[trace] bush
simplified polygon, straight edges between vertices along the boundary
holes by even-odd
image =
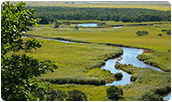
[[[75,28],[77,31],[79,28],[79,26],[76,25]]]
[[[138,31],[135,33],[139,36],[141,36],[149,34],[149,32],[147,31]]]
[[[60,25],[58,21],[56,21],[55,24],[54,28],[59,28],[59,24]]]
[[[159,94],[155,94],[152,92],[150,93],[145,93],[144,96],[143,94],[139,100],[142,101],[163,101],[163,99]]]
[[[86,95],[82,92],[78,90],[76,90],[68,91],[67,93],[64,91],[57,89],[57,90],[56,92],[53,88],[46,96],[46,101],[66,101],[64,100],[71,101],[87,101],[87,99]]]
[[[78,90],[71,90],[73,91],[68,91],[69,96],[68,96],[66,100],[69,101],[87,101],[87,99],[86,95],[82,92]]]
[[[162,34],[158,34],[158,36],[162,36]]]
[[[121,98],[119,97],[123,95],[123,90],[122,89],[115,86],[111,86],[106,90],[107,94],[107,97],[110,99],[114,99],[115,98],[116,99]]]
[[[171,35],[171,30],[167,30],[166,34],[169,35]]]
[[[117,73],[114,75],[116,79],[121,79],[123,76],[121,72],[119,73]]]

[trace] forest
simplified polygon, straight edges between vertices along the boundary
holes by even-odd
[[[115,21],[132,22],[136,22],[155,21],[171,21],[171,11],[165,11],[149,9],[133,8],[88,8],[70,7],[40,7],[42,6],[37,7],[33,7],[27,6],[28,9],[33,8],[37,9],[35,16],[37,18],[42,18],[42,20],[46,21],[41,23],[41,24],[45,24],[51,22],[52,22],[58,19],[59,20],[92,20],[109,21]]]

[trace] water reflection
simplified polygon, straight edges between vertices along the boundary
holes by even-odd
[[[86,23],[84,24],[77,24],[78,26],[87,27],[98,27],[98,24],[96,23]]]
[[[105,66],[101,68],[104,69],[109,70],[110,72],[114,74],[120,72],[123,74],[123,78],[121,80],[117,81],[116,80],[111,83],[107,83],[106,85],[123,85],[130,84],[130,80],[131,74],[129,74],[121,70],[116,69],[115,66],[115,65],[117,61],[122,64],[132,64],[132,65],[137,67],[146,68],[146,67],[149,68],[160,71],[162,72],[163,71],[158,68],[148,65],[137,59],[137,55],[144,53],[143,52],[141,49],[130,48],[122,47],[120,48],[123,48],[124,52],[122,56],[118,58],[114,59],[111,59],[107,60]]]
[[[121,55],[122,59],[119,63],[124,64],[132,64],[134,66],[144,68],[148,67],[149,68],[163,72],[162,70],[156,67],[146,64],[143,62],[137,59],[137,55],[141,54],[144,52],[140,49],[130,48],[122,47],[120,47],[124,49],[124,52],[122,56]]]
[[[111,60],[107,60],[105,66],[101,68],[107,70],[108,70],[112,73],[114,74],[117,73],[121,72],[123,75],[122,79],[117,81],[116,80],[111,83],[107,83],[106,85],[123,85],[130,84],[130,79],[131,75],[121,70],[115,69],[115,67],[114,67],[116,63],[116,60],[114,59],[109,59]]]

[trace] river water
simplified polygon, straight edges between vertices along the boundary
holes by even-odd
[[[84,24],[77,24],[78,26],[87,27],[98,27],[98,24],[96,23],[86,23]]]
[[[115,79],[112,83],[108,83],[105,85],[123,85],[121,86],[128,84],[130,84],[130,80],[131,74],[129,74],[121,70],[116,69],[115,66],[115,65],[117,61],[122,64],[132,64],[132,65],[137,67],[146,68],[146,67],[149,68],[163,72],[161,69],[148,65],[137,59],[137,55],[141,54],[144,52],[140,49],[131,48],[121,47],[124,50],[123,55],[118,58],[114,59],[111,59],[107,60],[105,66],[102,67],[102,69],[109,70],[110,72],[115,74],[116,73],[121,72],[123,74],[123,78],[122,79],[117,81]]]

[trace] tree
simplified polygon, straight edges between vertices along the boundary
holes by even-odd
[[[49,71],[53,72],[53,70],[58,68],[58,63],[57,63],[50,61],[39,61],[36,59],[25,54],[21,55],[18,55],[14,54],[10,56],[6,54],[12,51],[15,52],[20,50],[29,51],[33,49],[36,49],[41,47],[41,42],[39,42],[34,39],[23,39],[20,37],[24,34],[21,32],[25,32],[29,30],[28,26],[27,28],[28,22],[36,25],[37,27],[37,21],[40,19],[34,19],[33,14],[34,16],[35,9],[26,9],[25,4],[24,2],[18,2],[15,6],[13,3],[7,2],[3,2],[1,8],[1,61],[1,96],[3,100],[23,101],[30,100],[34,100],[32,99],[34,98],[29,95],[31,92],[42,91],[46,92],[50,89],[50,85],[43,84],[33,79],[33,77],[36,77],[41,75],[41,73],[45,73],[45,72]],[[38,99],[39,101],[39,98],[35,98]]]
[[[150,33],[147,31],[138,31],[135,33],[139,36],[146,35]]]
[[[54,28],[59,28],[59,24],[60,25],[58,21],[55,21],[55,25]]]
[[[107,97],[110,99],[116,99],[121,98],[119,97],[123,95],[123,90],[122,89],[115,86],[111,86],[106,90],[107,94]]]
[[[42,16],[38,17],[42,19],[37,23],[42,24],[49,24],[48,18],[44,16]]]
[[[75,28],[77,30],[80,28],[76,25]]]
[[[117,80],[121,79],[123,76],[121,72],[119,73],[117,73],[114,75]]]
[[[167,30],[166,34],[169,35],[171,35],[171,30]]]

